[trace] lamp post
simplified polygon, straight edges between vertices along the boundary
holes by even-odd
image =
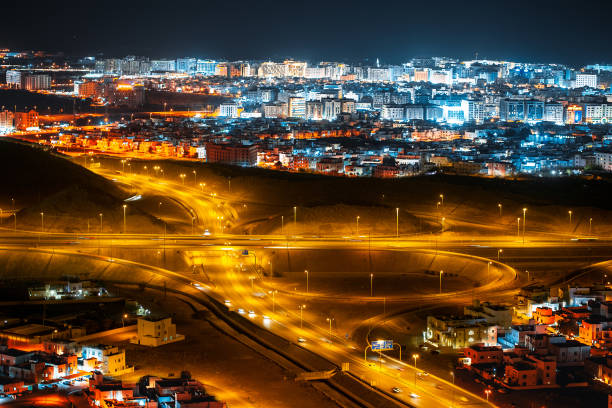
[[[485,392],[487,403],[489,400],[489,395],[491,394],[491,390],[489,389],[487,389],[483,392]]]
[[[500,203],[498,203],[499,215],[500,219],[502,216],[502,204]]]
[[[417,368],[417,360],[419,357],[419,355],[417,354],[413,354],[412,356],[414,360],[414,368],[415,372],[414,381],[415,386],[416,386]]]
[[[16,213],[17,212],[13,212],[14,222],[14,230],[16,233],[17,229]]]
[[[198,171],[194,170],[192,172],[194,175],[194,185],[197,185],[197,172]]]
[[[285,216],[281,215],[281,235],[285,234],[284,233],[284,217]]]
[[[444,203],[444,196],[443,194],[439,194],[441,195],[439,196],[441,200],[441,204],[443,207]]]
[[[123,207],[123,228],[124,235],[126,232],[126,211],[127,205],[124,204]]]
[[[203,191],[204,183],[199,183],[199,186],[201,187],[201,191],[203,194]]]
[[[126,172],[125,171],[125,164],[126,160],[122,159],[124,160],[121,160],[122,166],[122,173]]]
[[[359,222],[360,216],[357,216],[356,219],[356,234],[358,238],[359,235]]]
[[[373,297],[373,273],[370,273],[370,297]]]
[[[502,252],[503,252],[503,249],[498,249],[497,253],[497,257],[498,261],[500,261],[500,257]]]
[[[569,219],[569,231],[571,234],[572,220],[572,211],[570,210],[568,211]]]
[[[303,326],[303,309],[307,307],[306,306],[305,304],[303,305],[299,305],[298,307],[300,311],[300,327],[302,330]]]
[[[490,260],[487,265],[487,281],[489,280],[490,276],[490,267],[492,263]]]
[[[102,233],[103,229],[103,213],[99,213],[100,223],[100,233]]]
[[[44,212],[42,212],[40,213],[41,217],[41,232],[44,232]]]
[[[454,402],[455,384],[455,374],[452,370],[450,373],[450,374],[452,378],[452,385],[453,383],[452,391],[451,408],[455,407],[454,406]]]
[[[439,200],[436,205],[436,209],[438,210],[441,203],[440,202]]]
[[[178,176],[182,179],[182,184],[185,185],[185,179],[186,175],[183,173]]]
[[[442,217],[441,220],[442,228],[442,232],[444,231],[445,221],[445,217]]]
[[[329,317],[325,319],[327,320],[325,321],[329,322],[329,333],[330,339],[331,341],[332,329],[332,321],[335,319],[331,317]]]
[[[444,272],[443,270],[440,270],[439,275],[439,292],[441,295],[442,291],[442,276]]]
[[[396,208],[396,237],[399,238],[399,208]]]
[[[593,233],[592,232],[592,220],[594,219],[590,218],[589,219],[589,234]]]
[[[296,227],[297,221],[297,207],[295,206],[293,207],[294,217],[294,234],[297,229],[297,225]]]
[[[528,279],[528,283],[530,280],[530,273],[527,269],[526,271]]]
[[[523,208],[523,246],[525,242],[525,238],[526,220],[526,214],[527,208]]]
[[[306,293],[309,293],[309,271],[307,270],[304,271],[306,275]]]
[[[520,238],[520,217],[517,217],[517,238]]]

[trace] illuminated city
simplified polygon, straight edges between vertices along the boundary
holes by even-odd
[[[481,407],[524,408],[612,407],[612,56],[608,49],[610,5],[585,1],[602,12],[587,22],[566,4],[554,9],[521,1],[498,11],[485,1],[424,3],[286,4],[272,0],[258,4],[199,3],[170,5],[153,0],[149,5],[44,4],[7,6],[7,22],[0,30],[0,256],[0,407],[207,408],[302,408]]]

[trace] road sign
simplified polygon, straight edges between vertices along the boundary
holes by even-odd
[[[379,351],[392,350],[393,348],[393,340],[378,340],[371,343],[371,349],[374,351]]]

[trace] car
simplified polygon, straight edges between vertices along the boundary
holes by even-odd
[[[203,235],[206,236],[210,236],[210,231],[207,229],[205,230]]]
[[[249,310],[248,315],[248,316],[252,318],[256,316],[255,312],[253,310]]]
[[[411,393],[410,396],[412,398],[417,399],[415,398],[420,398],[420,396],[419,395],[415,393]]]
[[[393,393],[399,393],[403,391],[401,389],[397,387],[393,387],[392,390]]]
[[[430,354],[435,355],[439,355],[440,353],[440,351],[435,349],[432,349],[430,352]]]
[[[302,337],[298,337],[297,339],[298,343],[305,343],[307,340],[306,339]]]
[[[226,300],[224,301],[225,305],[229,305],[228,306],[232,303],[231,302],[230,300]]]
[[[240,308],[239,307],[238,312],[239,314],[243,314],[245,313],[244,309]]]
[[[416,374],[420,377],[424,376],[425,377],[429,375],[429,373],[425,372],[419,372]]]

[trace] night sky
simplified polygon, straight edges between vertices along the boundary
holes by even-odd
[[[103,53],[108,56],[143,55],[154,57],[194,56],[231,59],[304,58],[314,62],[321,60],[342,60],[352,62],[380,59],[389,63],[403,62],[414,56],[448,56],[471,59],[477,51],[480,58],[500,58],[530,62],[558,62],[576,65],[600,62],[612,62],[612,0],[510,0],[506,1],[458,0],[351,1],[317,0],[310,1],[272,0],[233,1],[229,0],[171,1],[35,1],[4,2],[0,27],[0,47],[57,51],[78,55]]]

